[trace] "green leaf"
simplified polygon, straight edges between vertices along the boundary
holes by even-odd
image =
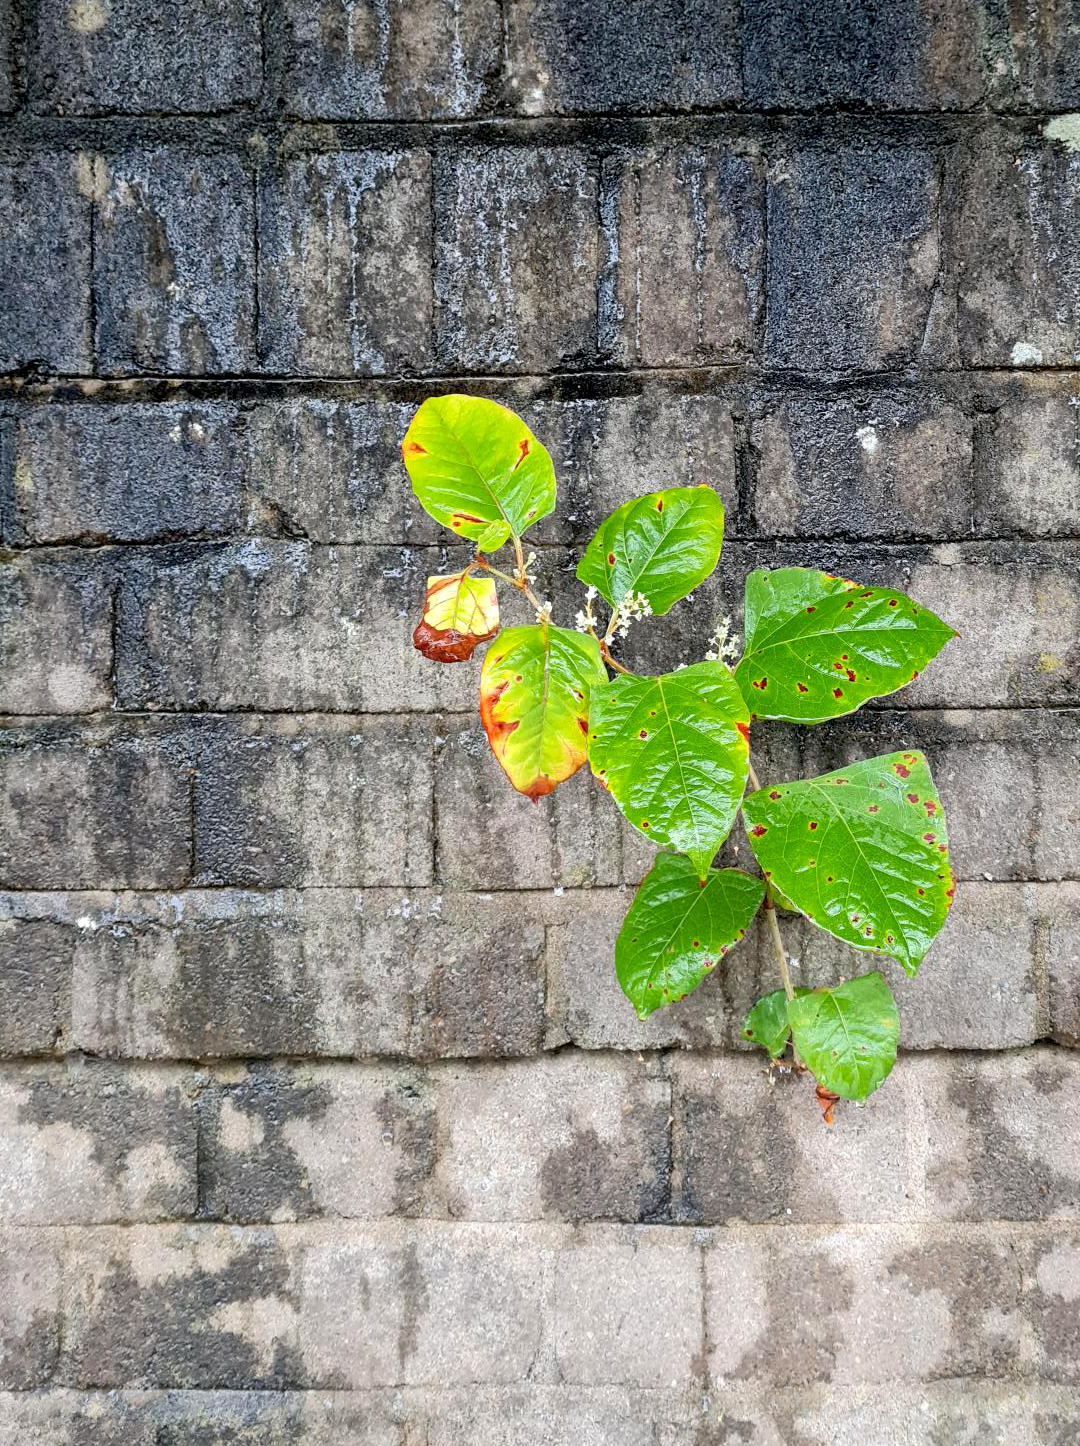
[[[805,568],[751,572],[746,581],[744,618],[745,646],[735,675],[756,718],[815,723],[850,713],[869,699],[891,693],[911,682],[955,633],[944,621],[895,589],[872,588]]]
[[[548,624],[505,629],[488,650],[481,673],[480,715],[491,746],[514,788],[534,800],[551,792],[585,763],[590,690],[608,678],[596,638]]]
[[[899,1024],[895,1001],[882,975],[875,971],[836,986],[800,993],[786,1006],[796,1051],[821,1084],[844,1099],[862,1100],[879,1087],[890,1073],[896,1058]]]
[[[696,987],[744,933],[764,897],[763,881],[735,870],[709,870],[703,883],[693,863],[680,855],[661,853],[637,892],[616,942],[616,971],[620,985],[642,1019],[664,1005],[675,1003]]]
[[[615,605],[629,593],[643,593],[655,615],[661,615],[703,581],[716,567],[722,546],[724,510],[719,498],[708,486],[669,488],[627,502],[611,514],[592,538],[576,570],[579,581],[596,587],[609,604]]]
[[[493,551],[513,532],[519,536],[533,523],[549,514],[555,506],[556,486],[551,456],[516,414],[491,400],[453,394],[426,399],[414,416],[403,442],[403,458],[417,498],[432,517],[462,537],[480,542]]]
[[[911,750],[859,762],[821,777],[768,786],[746,798],[743,808],[750,843],[765,873],[798,910],[819,926],[855,948],[884,952],[913,974],[945,920],[954,893],[944,813],[923,754]]]
[[[744,1037],[765,1049],[771,1058],[778,1058],[785,1050],[791,1031],[787,1013],[787,1001],[784,989],[779,989],[760,998],[752,1008],[744,1020],[742,1033]],[[795,987],[796,996],[808,993],[807,988]]]
[[[589,717],[589,758],[591,767],[628,821],[651,841],[689,855],[703,879],[716,852],[730,830],[745,788],[748,763],[748,711],[730,671],[721,663],[705,661],[658,677],[620,676],[593,691]]]
[[[506,543],[512,533],[509,524],[498,520],[486,527],[476,540],[478,552],[493,553]]]

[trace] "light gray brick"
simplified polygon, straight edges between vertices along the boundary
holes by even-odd
[[[1034,1370],[1043,1381],[1069,1383],[1074,1391],[1080,1375],[1080,1315],[1077,1308],[1080,1291],[1077,1287],[1077,1276],[1080,1271],[1080,1234],[1074,1229],[1045,1237],[1035,1237],[1031,1244],[1029,1259],[1025,1260],[1028,1300],[1034,1336]],[[1060,1439],[1067,1443],[1067,1435],[1063,1434]]]
[[[1080,1059],[1067,1051],[1045,1047],[995,1056],[958,1056],[922,1060],[912,1065],[925,1116],[926,1210],[929,1215],[948,1220],[1076,1220],[1080,1215],[1080,1156],[1070,1124],[1080,1104]]]
[[[65,1037],[70,1037],[70,995],[73,943],[71,931],[48,920],[19,920],[11,916],[4,900],[0,897],[0,1054],[6,1056],[45,1055],[62,1046]]]
[[[346,0],[333,0],[316,10],[298,0],[286,0],[282,92],[287,113],[309,119],[458,119],[483,112],[493,100],[501,59],[502,26],[497,0],[468,0],[463,6],[446,0],[394,0],[381,11],[359,11]]]
[[[769,535],[886,537],[921,536],[966,539],[970,534],[972,506],[972,424],[961,408],[939,396],[866,394],[856,397],[779,399],[768,403],[750,428],[756,466],[755,511],[758,526]]]
[[[260,205],[260,344],[270,371],[347,377],[426,368],[431,358],[431,165],[427,153],[357,151],[287,159],[263,181]]]
[[[64,551],[37,551],[28,555],[8,554],[9,561],[0,561],[0,610],[4,618],[3,671],[0,675],[0,711],[15,714],[52,714],[89,712],[112,705],[112,572],[107,558]]]
[[[822,11],[806,0],[749,0],[744,10],[744,48],[747,100],[753,108],[797,110],[836,106],[870,107],[883,110],[965,110],[981,102],[986,91],[979,43],[981,14],[977,0],[933,0],[927,4],[903,0],[882,10],[843,0]]]
[[[92,163],[96,202],[94,266],[97,353],[102,370],[112,374],[141,371],[202,375],[249,371],[253,366],[255,291],[253,276],[254,206],[251,178],[240,159],[218,154],[200,155],[170,147],[129,153]]]
[[[18,545],[63,542],[150,542],[177,535],[213,535],[240,530],[243,479],[238,410],[226,404],[134,403],[124,406],[48,405],[24,413],[18,420],[15,444],[15,481],[8,537]]]
[[[1040,376],[1015,389],[994,413],[988,424],[976,508],[979,531],[999,535],[1016,532],[1032,536],[1076,535],[1080,528],[1080,399],[1068,388]]]
[[[75,937],[72,1035],[75,1046],[97,1054],[151,1058],[397,1055],[417,1057],[533,1055],[543,1044],[546,952],[542,912],[523,909],[514,896],[441,895],[431,892],[350,891],[320,888],[300,894],[201,890],[186,894],[118,900],[108,896],[7,896],[1,901],[7,914],[51,915]]]
[[[643,1390],[618,1387],[580,1387],[564,1384],[557,1386],[525,1386],[511,1391],[487,1392],[471,1391],[439,1396],[430,1403],[427,1424],[429,1446],[457,1446],[468,1441],[480,1446],[670,1446],[693,1438],[656,1433],[690,1430],[698,1424],[691,1392]]]
[[[594,1386],[628,1384],[651,1388],[689,1387],[695,1379],[697,1359],[704,1348],[702,1333],[702,1276],[699,1252],[685,1235],[654,1229],[637,1231],[623,1243],[609,1237],[586,1237],[558,1253],[555,1276],[555,1354],[562,1380]]]
[[[493,754],[479,719],[445,721],[438,751],[435,782],[438,825],[438,882],[448,887],[486,889],[581,887],[616,883],[620,877],[620,833],[615,809],[586,766],[549,796],[534,802],[515,791]]]
[[[668,1132],[671,1092],[667,1082],[627,1060],[562,1052],[547,1059],[480,1069],[475,1066],[433,1070],[429,1077],[437,1092],[439,1151],[425,1194],[422,1213],[445,1218],[485,1220],[592,1219],[649,1220],[666,1211],[670,1166]]]
[[[374,1219],[418,1213],[436,1154],[436,1083],[423,1072],[362,1066],[304,1066],[292,1069],[256,1064],[239,1080],[228,1073],[206,1096],[200,1145],[201,1214],[208,1218],[246,1221],[299,1219],[316,1216]]]
[[[1000,1233],[944,1234],[921,1227],[881,1226],[862,1231],[838,1229],[810,1239],[777,1230],[717,1234],[705,1257],[710,1373],[716,1386],[750,1380],[764,1387],[803,1387],[817,1383],[883,1386],[894,1381],[1014,1374],[1020,1367],[1021,1292],[1010,1238]]]
[[[810,1078],[770,1073],[763,1053],[744,1057],[719,1054],[674,1058],[672,1074],[672,1106],[675,1117],[674,1218],[696,1224],[890,1221],[910,1215],[906,1161],[908,1114],[905,1083],[894,1075],[887,1090],[859,1110],[840,1104],[834,1129],[824,1127]]]
[[[1046,899],[1042,913],[1046,938],[1051,1034],[1057,1042],[1075,1047],[1080,1046],[1080,884],[1069,883],[1045,889]]]
[[[187,881],[190,863],[189,780],[183,742],[149,725],[107,722],[82,728],[66,723],[15,723],[0,731],[0,796],[4,815],[12,822],[0,837],[0,886],[15,888],[174,888]]]
[[[764,356],[771,365],[833,370],[887,368],[921,359],[934,361],[948,355],[948,308],[939,292],[942,280],[938,217],[940,182],[933,155],[925,151],[900,146],[871,150],[845,144],[831,151],[806,149],[772,165],[768,182],[769,300]]]
[[[903,696],[911,705],[952,707],[996,705],[1022,706],[1075,701],[1080,697],[1080,656],[1076,640],[1080,633],[1080,568],[1071,556],[1056,564],[1033,558],[1014,564],[967,562],[945,550],[954,545],[945,543],[934,562],[903,569],[897,579],[911,595],[942,617],[959,633]]]
[[[0,167],[0,209],[14,220],[0,239],[0,313],[6,318],[0,349],[0,371],[9,373],[31,363],[64,373],[86,373],[92,369],[91,304],[91,210],[89,201],[91,168],[84,157],[60,153],[4,162]]]
[[[299,724],[292,719],[248,717],[203,738],[195,787],[196,880],[202,884],[246,886],[422,886],[432,881],[431,809],[433,725],[428,719],[402,718],[389,726],[382,720],[342,715]]]
[[[1073,152],[1063,142],[1002,133],[970,146],[957,181],[958,327],[962,359],[970,365],[1071,365],[1080,359],[1080,278],[1073,263],[1072,221],[1080,194],[1080,167]],[[998,263],[1003,254],[1011,258],[1005,273]]]
[[[396,1417],[388,1397],[346,1392],[144,1391],[77,1392],[55,1387],[45,1392],[0,1396],[0,1446],[22,1446],[29,1440],[40,1446],[70,1446],[73,1439],[97,1446],[197,1446],[207,1441],[263,1446],[405,1446],[405,1425]]]
[[[447,666],[434,665],[413,649],[412,634],[422,616],[427,575],[451,572],[464,564],[464,550],[332,547],[255,538],[227,545],[154,549],[127,557],[119,597],[117,686],[123,707],[189,708],[408,712],[440,708],[471,709],[476,706],[479,661]]]
[[[764,257],[763,174],[758,158],[718,148],[682,148],[605,159],[603,184],[618,218],[606,239],[610,259],[613,316],[602,310],[599,342],[620,364],[654,366],[732,362],[756,355]]]
[[[182,1078],[172,1072],[120,1070],[112,1066],[85,1065],[6,1068],[0,1072],[0,1220],[11,1225],[77,1225],[108,1221],[170,1219],[196,1212],[196,1114]]]
[[[55,1243],[36,1233],[7,1229],[0,1231],[0,1389],[26,1391],[44,1386],[52,1375],[58,1360],[60,1337],[60,1262]]]
[[[632,25],[622,13],[596,0],[580,0],[570,9],[553,0],[512,0],[506,8],[510,96],[516,107],[528,114],[678,111],[711,108],[737,101],[741,95],[739,9],[733,2],[648,0],[635,6]]]
[[[169,0],[148,14],[137,0],[112,0],[100,5],[91,0],[73,6],[66,0],[47,0],[37,11],[36,60],[32,91],[35,109],[71,114],[171,112],[192,113],[221,111],[257,101],[261,86],[261,45],[258,7],[254,0],[196,0],[196,4]]]
[[[436,161],[436,213],[440,226],[435,273],[435,297],[439,363],[469,371],[537,371],[581,365],[595,358],[597,346],[598,186],[596,166],[584,152],[566,147],[537,149],[483,148],[450,152]]]

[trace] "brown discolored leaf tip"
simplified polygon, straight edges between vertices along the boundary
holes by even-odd
[[[406,455],[426,455],[428,450],[414,440],[407,439],[403,444],[403,453]]]
[[[478,645],[494,636],[498,631],[498,625],[492,631],[481,635],[460,632],[454,629],[438,630],[422,620],[413,632],[413,645],[425,658],[439,663],[450,664],[468,660]]]
[[[824,1123],[830,1127],[834,1124],[834,1107],[840,1101],[840,1096],[829,1090],[820,1084],[815,1087],[815,1095],[822,1110]]]

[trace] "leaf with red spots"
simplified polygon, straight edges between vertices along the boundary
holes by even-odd
[[[953,892],[944,815],[923,754],[907,751],[859,762],[821,777],[763,788],[745,799],[743,810],[752,849],[773,883],[799,911],[820,927],[855,948],[886,953],[913,975],[945,920]],[[935,802],[934,829],[927,830],[926,799]],[[911,791],[918,795],[920,802],[909,802]],[[767,830],[762,836],[753,832],[759,825]]]
[[[675,1003],[697,987],[742,937],[764,897],[763,881],[736,870],[709,870],[703,884],[694,865],[686,857],[662,852],[637,892],[616,942],[616,972],[621,987],[642,1020],[664,1005]]]
[[[787,568],[752,572],[746,580],[744,620],[745,647],[735,674],[756,717],[806,723],[820,722],[852,712],[871,698],[887,695],[908,684],[956,633],[934,614],[894,589],[871,588],[809,569]]]
[[[491,578],[462,573],[429,577],[422,620],[413,633],[414,646],[426,657],[444,664],[468,660],[478,644],[493,637],[499,629],[500,617],[495,583]]]
[[[481,673],[480,715],[493,751],[515,789],[534,800],[551,792],[585,763],[590,690],[606,681],[607,675],[595,638],[551,625],[534,625],[504,630],[488,650]]]
[[[528,527],[554,510],[556,495],[555,475],[550,455],[516,414],[491,400],[453,394],[426,399],[413,417],[402,446],[403,458],[416,496],[428,513],[458,536],[476,542],[483,550],[494,551],[513,533],[521,537]]]
[[[875,971],[832,987],[801,992],[786,1005],[795,1050],[826,1091],[844,1099],[863,1100],[883,1083],[895,1063],[900,1026],[895,1001],[882,975]]]
[[[707,486],[670,488],[627,501],[608,517],[589,543],[575,574],[583,584],[595,586],[610,605],[617,605],[628,593],[645,595],[655,616],[665,614],[674,603],[688,594],[716,569],[723,538],[724,507],[715,492]]]
[[[720,662],[702,662],[659,677],[620,676],[593,690],[589,721],[589,762],[628,821],[652,841],[689,855],[703,879],[713,858],[732,827],[746,784],[748,765],[747,728],[750,716],[731,672]]]
[[[784,1052],[790,1037],[790,1026],[787,1015],[787,1003],[785,990],[779,989],[760,998],[744,1019],[742,1030],[743,1037],[766,1050],[771,1059],[779,1058]],[[795,992],[796,996],[809,992],[806,988],[796,987]]]

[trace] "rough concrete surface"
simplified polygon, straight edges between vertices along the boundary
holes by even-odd
[[[0,1446],[1077,1446],[1080,1412],[1080,8],[1068,0],[233,0],[0,0]],[[903,692],[820,729],[757,724],[752,748],[766,782],[911,745],[926,750],[950,816],[957,903],[918,980],[889,969],[902,1014],[902,1053],[885,1089],[826,1129],[804,1080],[769,1073],[739,1034],[745,1009],[776,982],[769,942],[755,930],[696,994],[640,1023],[613,978],[613,940],[652,853],[584,774],[534,806],[509,790],[476,717],[477,665],[437,669],[410,646],[426,576],[456,566],[463,552],[412,500],[398,445],[418,401],[449,389],[489,394],[522,412],[555,456],[561,505],[535,532],[539,585],[566,621],[582,603],[572,568],[600,519],[626,498],[661,485],[709,483],[727,509],[722,568],[688,600],[627,639],[626,662],[644,671],[699,657],[751,568],[804,564],[911,591],[960,630],[944,656]],[[853,957],[805,920],[783,921],[799,982],[836,982]],[[722,857],[748,862],[738,828]]]

